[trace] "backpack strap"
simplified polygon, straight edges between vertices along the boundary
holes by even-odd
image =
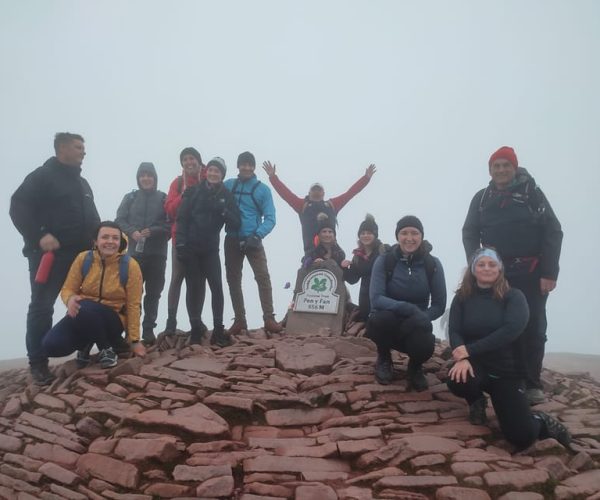
[[[386,277],[386,287],[392,277],[394,269],[398,260],[396,254],[396,248],[398,248],[398,244],[394,244],[385,254],[384,259],[384,266]],[[433,276],[437,269],[436,260],[428,253],[426,253],[423,258],[425,270],[430,290],[432,289]]]
[[[177,179],[178,179],[177,191],[180,195],[183,191],[183,183],[184,185],[183,179],[183,175],[179,175]]]
[[[119,265],[119,275],[121,286],[126,287],[128,281],[129,265],[131,258],[130,254],[125,254],[120,258]],[[82,280],[84,280],[89,273],[92,264],[94,259],[94,254],[93,250],[89,250],[86,254],[83,262],[81,271],[82,275]]]
[[[235,191],[240,181],[236,178],[232,186],[231,191],[233,195],[237,194],[238,195],[249,195],[251,198],[258,212],[261,214],[262,210],[259,204],[254,195],[255,192],[261,183],[262,184],[260,180],[257,181],[249,192]]]

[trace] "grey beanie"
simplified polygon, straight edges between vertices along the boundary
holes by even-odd
[[[214,157],[207,163],[207,167],[213,166],[218,167],[221,172],[224,179],[226,174],[227,168],[225,162],[221,157]]]

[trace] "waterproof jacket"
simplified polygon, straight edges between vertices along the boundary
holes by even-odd
[[[319,229],[317,215],[321,212],[326,213],[329,219],[332,223],[336,222],[337,213],[370,182],[370,178],[364,175],[360,178],[344,193],[331,199],[318,202],[313,202],[309,200],[307,196],[303,198],[296,195],[275,175],[269,176],[269,180],[276,191],[290,206],[299,216],[301,224],[304,249],[305,253],[315,247],[314,238]]]
[[[492,288],[482,289],[476,286],[474,292],[469,298],[461,299],[457,294],[454,298],[450,309],[449,324],[449,336],[450,344],[453,349],[462,345],[466,345],[471,363],[482,367],[492,375],[502,377],[521,377],[519,358],[515,341],[521,334],[526,327],[529,317],[529,310],[525,296],[519,289],[511,288],[500,301],[494,298]]]
[[[175,238],[177,213],[182,201],[182,197],[183,193],[187,188],[197,184],[202,180],[206,178],[206,166],[202,166],[200,172],[199,176],[189,176],[184,173],[173,180],[170,185],[164,207],[170,222],[172,223],[171,232],[173,246],[176,244]]]
[[[40,252],[39,241],[44,235],[49,233],[56,237],[61,246],[61,250],[76,253],[92,246],[96,230],[100,220],[94,201],[93,193],[88,183],[81,175],[81,168],[61,164],[56,157],[52,157],[41,166],[28,175],[12,196],[10,208],[10,216],[15,226],[22,235],[25,243],[23,250],[24,256],[29,256],[34,252]]]
[[[512,185],[500,192],[492,181],[487,188],[480,191],[472,199],[463,228],[463,243],[468,260],[481,245],[495,247],[509,269],[513,260],[527,258],[534,258],[531,266],[527,266],[527,271],[538,273],[541,277],[556,280],[559,273],[559,263],[563,234],[560,224],[545,196],[536,184],[534,180],[524,168],[518,168],[516,177]]]
[[[276,223],[275,209],[270,188],[266,185],[258,180],[255,174],[248,179],[233,178],[225,181],[225,186],[232,194],[241,214],[241,227],[237,230],[225,227],[227,235],[239,238],[241,240],[246,238],[251,235],[255,235],[262,239],[268,235],[273,229]]]
[[[179,208],[177,219],[177,230],[176,235],[177,247],[184,247],[197,253],[202,254],[219,251],[220,237],[220,232],[224,224],[232,231],[238,230],[240,226],[240,212],[231,193],[221,184],[213,188],[206,180],[201,183],[191,187],[184,192],[182,202]]]
[[[84,279],[82,271],[83,263],[88,251],[81,252],[73,262],[60,293],[61,297],[66,306],[70,297],[74,295],[80,295],[84,299],[96,301],[109,307],[118,313],[129,341],[135,342],[140,340],[140,322],[142,287],[142,274],[138,263],[133,258],[129,260],[127,285],[123,287],[121,283],[119,268],[119,263],[126,251],[121,252],[102,260],[97,250],[94,250],[92,263],[87,274]]]
[[[344,280],[350,284],[354,284],[361,280],[359,292],[359,303],[360,319],[365,321],[370,313],[370,304],[369,293],[372,269],[377,257],[385,253],[389,247],[376,239],[376,244],[371,253],[367,256],[363,249],[359,247],[353,251],[353,257],[350,266],[344,269],[343,274]]]
[[[371,309],[379,311],[383,310],[392,311],[402,317],[408,317],[419,311],[424,312],[431,322],[443,314],[446,306],[446,287],[443,269],[440,260],[433,256],[435,263],[435,269],[430,287],[423,257],[426,246],[424,242],[417,252],[406,257],[401,254],[399,247],[394,247],[391,251],[396,252],[396,262],[392,274],[388,279],[385,267],[385,254],[378,256],[374,264],[371,275],[370,292]]]
[[[168,221],[164,206],[166,194],[156,188],[158,179],[154,165],[146,163],[141,165],[137,173],[138,184],[140,188],[125,195],[118,209],[115,221],[127,235],[130,241],[129,252],[133,257],[141,255],[135,250],[136,244],[131,235],[136,231],[140,231],[146,228],[150,229],[151,234],[145,241],[142,255],[167,255],[167,248],[171,230],[171,225]],[[151,172],[155,180],[154,188],[147,190],[141,189],[139,179],[141,172]]]
[[[328,252],[324,245],[320,244],[315,247],[303,257],[302,261],[303,267],[307,268],[311,266],[316,259],[325,259]],[[329,259],[334,260],[340,267],[342,262],[345,258],[345,252],[341,248],[336,242],[332,246]]]

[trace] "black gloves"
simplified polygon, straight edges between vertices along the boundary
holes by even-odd
[[[254,234],[249,236],[244,240],[240,241],[240,247],[243,252],[251,252],[259,250],[263,247],[261,238]]]

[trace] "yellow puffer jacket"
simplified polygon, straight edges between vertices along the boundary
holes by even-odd
[[[79,294],[82,298],[99,302],[115,310],[119,315],[130,342],[137,342],[140,338],[140,323],[142,288],[142,274],[138,263],[132,257],[129,263],[127,287],[121,286],[119,271],[119,262],[125,252],[119,253],[102,260],[97,250],[94,250],[94,257],[87,276],[83,280],[82,271],[83,264],[87,251],[81,252],[74,261],[70,269],[61,291],[61,298],[66,305],[70,297]]]

